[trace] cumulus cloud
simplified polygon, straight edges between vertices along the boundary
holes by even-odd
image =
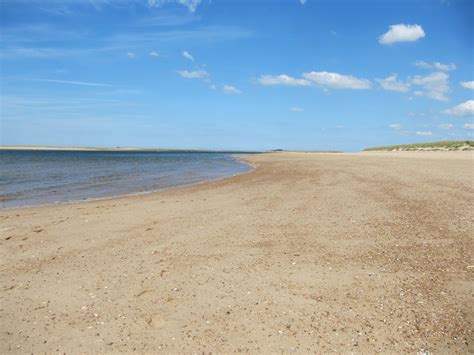
[[[154,51],[150,51],[149,54],[150,56],[154,57],[158,57],[160,56],[158,52]]]
[[[417,131],[415,134],[419,136],[431,136],[432,134],[432,132],[430,131]]]
[[[454,70],[458,67],[453,63],[447,64],[443,64],[439,62],[428,63],[424,61],[417,60],[415,63],[415,66],[426,69],[428,69],[440,71],[449,71]]]
[[[399,130],[403,127],[399,124],[393,123],[395,124],[390,124],[388,127],[391,129],[395,130]]]
[[[326,88],[341,89],[370,89],[371,85],[370,81],[366,79],[361,79],[348,75],[344,75],[336,73],[321,71],[323,72],[319,72],[311,71],[313,72],[303,73],[303,77],[307,80],[312,82],[318,85]]]
[[[135,53],[131,52],[127,52],[126,54],[129,59],[135,59],[136,57]]]
[[[263,75],[259,77],[257,81],[262,85],[268,86],[275,85],[301,86],[308,86],[311,84],[308,80],[295,78],[287,75],[286,74],[283,74],[279,75]]]
[[[235,87],[231,85],[224,85],[222,90],[223,90],[224,93],[229,94],[241,94],[242,92],[238,89]]]
[[[413,78],[412,83],[421,86],[425,89],[423,94],[432,99],[440,101],[449,101],[446,95],[450,92],[448,80],[450,76],[443,72],[436,72],[426,76],[422,76],[418,75]]]
[[[201,2],[203,0],[148,0],[148,3],[149,7],[160,7],[168,3],[176,3],[180,5],[184,6],[191,12],[195,12],[198,6]]]
[[[472,90],[474,90],[474,81],[467,81],[465,82],[460,82],[460,85],[464,88]]]
[[[401,92],[408,92],[410,89],[410,85],[409,83],[405,83],[397,80],[397,74],[393,74],[384,79],[376,79],[376,80],[385,90]]]
[[[450,109],[444,110],[443,113],[448,115],[455,116],[474,116],[474,100],[469,100],[456,106]]]
[[[465,123],[463,126],[464,129],[473,130],[474,130],[474,123]]]
[[[292,112],[303,112],[304,110],[304,109],[300,107],[294,106],[295,107],[291,107],[290,110]]]
[[[453,124],[445,123],[444,124],[440,124],[439,123],[438,128],[445,130],[448,130],[454,127],[454,125]]]
[[[412,25],[398,24],[389,26],[389,31],[379,37],[379,44],[390,44],[400,42],[412,42],[424,37],[425,37],[425,33],[420,25]]]
[[[301,78],[296,78],[285,74],[277,75],[262,75],[256,80],[259,84],[267,86],[276,85],[299,86],[307,86],[316,85],[324,88],[325,89],[331,88],[336,89],[371,89],[371,82],[366,79],[360,79],[353,76],[321,71],[323,72],[317,72],[313,71],[311,72],[303,73]]]
[[[182,77],[190,79],[205,79],[209,77],[209,73],[204,70],[197,70],[193,71],[181,70],[182,71],[178,71],[178,72]]]
[[[185,51],[183,51],[182,54],[183,57],[189,60],[194,62],[194,58],[189,52]]]

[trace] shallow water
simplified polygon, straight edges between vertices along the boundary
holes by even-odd
[[[12,150],[2,150],[0,154],[0,203],[2,208],[31,206],[140,193],[161,190],[171,187],[218,179],[249,171],[251,167],[233,158],[232,152],[159,152],[137,151],[56,151]]]

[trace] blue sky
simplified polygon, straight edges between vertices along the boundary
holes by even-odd
[[[473,45],[474,1],[465,0],[360,0],[280,0],[1,0],[0,58],[1,62],[1,145],[62,145],[229,149],[332,149],[354,151],[368,146],[451,139],[472,139],[474,126],[474,50]]]

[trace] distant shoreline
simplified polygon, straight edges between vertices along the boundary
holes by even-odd
[[[28,150],[51,151],[144,151],[167,152],[220,152],[224,153],[229,152],[236,153],[255,152],[259,152],[261,151],[245,150],[223,150],[201,149],[192,149],[154,148],[125,147],[92,147],[70,146],[0,146],[0,150]]]

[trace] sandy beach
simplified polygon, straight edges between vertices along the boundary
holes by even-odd
[[[143,195],[80,203],[1,211],[0,330],[0,353],[33,353],[194,352],[380,352],[391,353],[427,351],[438,353],[473,353],[474,284],[473,280],[474,152],[401,152],[344,154],[278,153],[242,157],[257,168],[253,172],[219,181]]]

